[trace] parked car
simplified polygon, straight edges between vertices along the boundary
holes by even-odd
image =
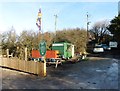
[[[111,46],[110,48],[107,44],[101,44],[101,46],[102,46],[104,50],[111,50]]]
[[[94,53],[103,53],[104,52],[104,48],[100,45],[96,45],[93,50]]]

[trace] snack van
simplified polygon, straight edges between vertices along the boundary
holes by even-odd
[[[68,59],[73,57],[74,55],[74,45],[70,43],[64,42],[60,42],[62,43],[53,43],[52,46],[52,50],[58,50],[59,52],[59,54],[61,58],[65,58],[66,59],[67,58]]]

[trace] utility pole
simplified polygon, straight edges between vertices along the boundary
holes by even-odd
[[[89,39],[89,32],[88,34],[89,28],[89,22],[90,24],[88,17],[89,19],[88,11],[86,15],[87,20],[87,24],[86,22],[87,28],[86,34],[87,38],[86,45],[86,51],[88,46],[88,44],[87,46]]]
[[[55,36],[56,38],[56,34],[57,26],[57,18],[58,18],[57,14],[54,15],[55,19]]]
[[[57,15],[53,15],[55,16],[55,31],[56,33],[57,21],[58,16]]]
[[[88,31],[89,29],[89,25],[90,23],[88,17],[89,19],[88,11],[86,17],[87,15],[87,43],[89,39],[89,36]]]

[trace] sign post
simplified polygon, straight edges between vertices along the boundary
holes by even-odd
[[[42,57],[44,61],[45,64],[45,57],[44,57],[46,53],[46,45],[45,41],[41,41],[43,42],[40,42],[39,46],[39,50],[40,54]]]
[[[46,62],[45,58],[46,52],[46,45],[45,41],[41,41],[43,42],[40,42],[39,46],[39,50],[40,54],[42,57],[42,62],[44,62],[40,64],[42,64],[42,69],[40,75],[45,76],[46,76]]]
[[[46,76],[46,62],[45,58],[46,50],[46,44],[44,40],[43,42],[43,37],[42,37],[42,40],[39,44],[39,50],[40,54],[42,57],[43,64],[41,61],[42,66],[41,67],[41,71],[39,71],[41,76]],[[41,23],[42,21],[41,20],[42,16],[41,9],[39,9],[38,15],[37,19],[36,24],[39,29],[39,33],[41,30]],[[42,30],[42,36],[43,36],[43,32]]]

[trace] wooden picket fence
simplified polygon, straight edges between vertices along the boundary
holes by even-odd
[[[5,67],[11,68],[16,70],[30,73],[39,75],[40,76],[46,76],[46,63],[34,61],[29,61],[21,60],[14,58],[0,58],[3,60],[0,60],[0,66]]]

